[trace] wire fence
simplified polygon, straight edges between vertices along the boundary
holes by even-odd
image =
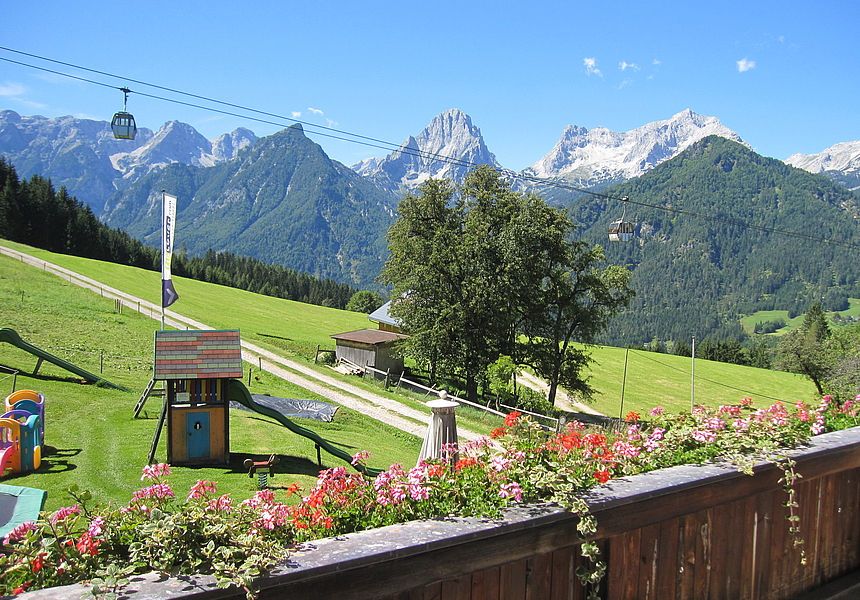
[[[401,374],[393,376],[390,371],[382,371],[370,366],[356,367],[362,369],[365,378],[377,382],[383,382],[383,387],[403,390],[428,398],[438,398],[441,391],[408,379]],[[488,406],[472,402],[446,392],[448,399],[484,412],[504,418],[509,413],[499,411]],[[551,428],[558,428],[560,419],[525,410],[501,405],[503,408],[531,416],[541,424]]]

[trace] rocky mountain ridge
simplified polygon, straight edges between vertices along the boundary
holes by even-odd
[[[97,215],[102,212],[106,199],[118,189],[124,189],[153,170],[174,162],[202,166],[211,166],[235,158],[239,151],[257,141],[257,136],[250,130],[241,128],[208,141],[191,126],[177,121],[166,122],[157,132],[140,127],[134,140],[114,139],[109,122],[65,117],[22,116],[12,110],[1,110],[0,115],[0,154],[14,165],[20,177],[27,178],[35,174],[51,178],[56,187],[65,186],[69,193],[90,206]]]

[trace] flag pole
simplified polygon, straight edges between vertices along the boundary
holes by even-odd
[[[164,280],[166,260],[166,238],[167,240],[166,229],[167,225],[166,220],[166,214],[167,214],[165,198],[165,190],[162,190],[162,250],[161,257],[162,287],[161,318],[161,331],[165,330],[165,318],[164,287]]]

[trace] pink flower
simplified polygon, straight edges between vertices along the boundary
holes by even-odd
[[[230,494],[224,494],[216,499],[210,500],[207,506],[207,510],[219,511],[224,512],[230,512],[232,508]]]
[[[37,528],[35,521],[25,521],[25,522],[17,526],[4,538],[3,543],[5,545],[12,541],[18,541],[24,538],[29,531],[35,531]]]
[[[652,416],[659,416],[663,414],[664,408],[661,406],[657,406],[653,408],[652,408],[650,412],[651,417]]]
[[[202,497],[205,498],[211,493],[213,494],[217,492],[216,485],[217,482],[201,480],[197,480],[196,484],[191,487],[188,495],[187,500],[197,499]]]
[[[692,437],[697,441],[704,443],[712,443],[716,441],[716,436],[713,431],[708,429],[704,430],[697,430],[692,431]]]
[[[503,484],[500,487],[499,496],[502,498],[509,498],[513,497],[517,501],[521,501],[522,499],[523,492],[519,484],[515,482]]]
[[[370,452],[362,450],[355,454],[352,459],[351,464],[356,465],[363,462],[371,456],[372,456]]]
[[[617,439],[614,443],[612,447],[613,452],[621,456],[631,458],[635,458],[639,456],[639,449],[631,443]]]
[[[96,536],[100,535],[103,531],[104,524],[104,520],[102,516],[98,516],[93,519],[87,531],[91,536]]]
[[[153,465],[147,465],[142,468],[143,473],[140,479],[142,481],[146,479],[157,479],[161,477],[170,475],[169,465],[164,463],[161,463]]]
[[[50,521],[52,525],[56,525],[59,522],[74,514],[80,514],[81,511],[77,503],[74,507],[64,507],[57,510],[51,517]]]

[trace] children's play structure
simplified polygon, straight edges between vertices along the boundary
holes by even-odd
[[[5,398],[5,411],[0,417],[0,477],[8,472],[17,473],[29,472],[38,469],[41,463],[42,446],[44,445],[44,426],[45,406],[43,394],[30,390],[18,390]]]
[[[167,425],[167,463],[175,465],[191,466],[211,464],[225,464],[229,462],[229,402],[234,401],[251,410],[272,418],[292,432],[312,440],[317,447],[346,462],[352,462],[352,456],[312,431],[298,425],[279,412],[257,403],[241,380],[243,373],[240,335],[238,330],[160,330],[155,332],[155,363],[153,377],[136,406],[135,416],[139,415],[148,397],[154,396],[160,384],[163,404],[148,458],[149,463],[153,463],[162,430]],[[380,470],[367,468],[359,464],[354,468],[374,477]]]
[[[120,385],[114,384],[100,376],[85,370],[34,345],[22,339],[15,330],[8,328],[0,328],[0,342],[8,343],[34,356],[38,359],[33,371],[31,375],[37,375],[42,364],[46,361],[55,365],[80,377],[88,382],[123,391],[130,391]]]

